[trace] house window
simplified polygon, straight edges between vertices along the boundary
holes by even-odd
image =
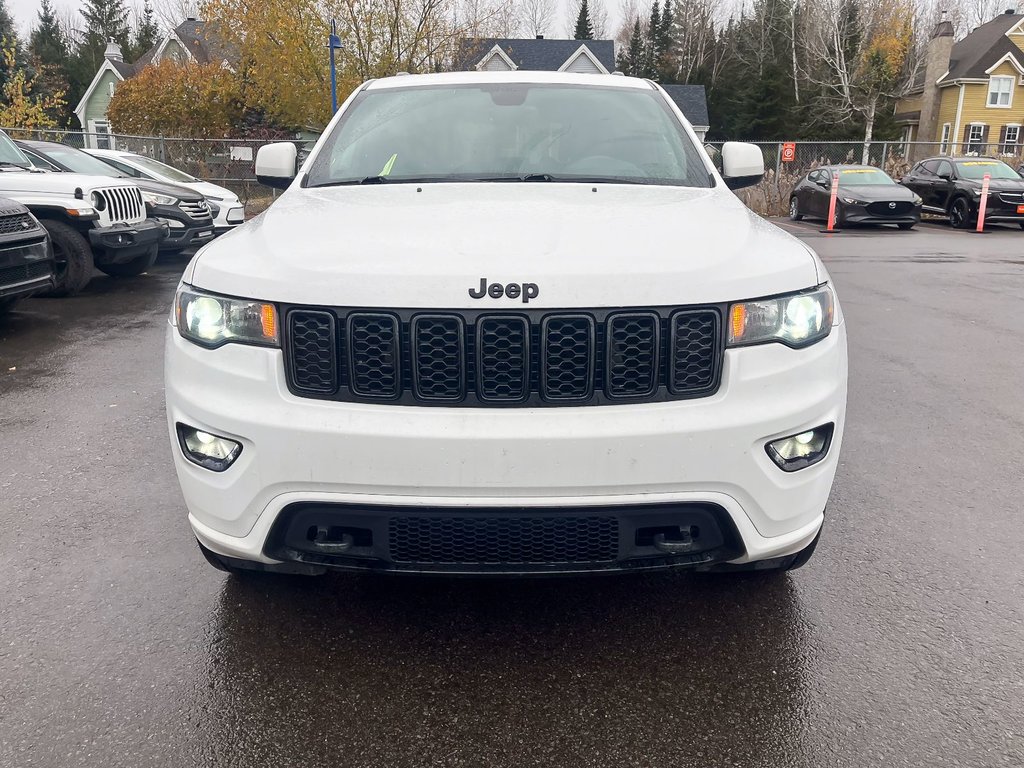
[[[90,144],[97,149],[113,149],[113,142],[109,128],[109,124],[106,120],[98,121],[91,121],[91,129]]]
[[[1012,104],[1012,97],[1015,79],[1009,76],[994,76],[990,79],[987,105],[990,107],[1010,107]]]
[[[1001,152],[1005,154],[1016,154],[1019,148],[1021,126],[1017,125],[1010,125],[1005,127],[1005,131],[1004,140]]]
[[[948,153],[951,130],[951,125],[948,123],[944,123],[942,127],[941,140],[939,150],[939,154],[944,154]]]
[[[982,124],[971,124],[969,127],[968,137],[966,150],[968,154],[975,153],[980,154],[986,149],[982,146],[985,139],[985,126]]]

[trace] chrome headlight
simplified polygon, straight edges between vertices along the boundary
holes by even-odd
[[[844,203],[852,205],[865,205],[868,203],[855,198],[845,197],[841,199]]]
[[[154,193],[146,191],[142,191],[142,196],[145,201],[152,205],[172,206],[178,204],[178,199],[171,196]]]
[[[813,290],[772,298],[738,303],[730,305],[728,346],[742,346],[774,342],[779,342],[795,348],[808,346],[826,337],[832,329],[834,312],[834,296],[828,285],[823,285]]]
[[[179,288],[175,298],[175,320],[179,333],[190,341],[204,347],[214,348],[231,343],[276,347],[280,346],[276,308],[273,304],[246,299],[232,298],[201,292],[184,285]]]

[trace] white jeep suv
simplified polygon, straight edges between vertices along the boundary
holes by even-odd
[[[846,333],[829,275],[812,250],[752,213],[729,190],[761,179],[764,160],[750,145],[725,144],[720,176],[682,115],[658,85],[635,78],[512,71],[405,76],[366,82],[347,100],[299,170],[293,144],[266,145],[256,160],[261,180],[288,189],[266,213],[201,250],[184,272],[166,338],[166,397],[173,456],[193,529],[209,562],[222,569],[317,573],[330,569],[473,573],[563,573],[679,567],[713,570],[794,568],[806,562],[819,539],[843,433],[847,385]]]

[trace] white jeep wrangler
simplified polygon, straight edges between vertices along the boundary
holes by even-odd
[[[765,171],[760,149],[726,143],[719,174],[681,113],[656,83],[620,76],[530,72],[410,75],[365,83],[350,97],[299,169],[293,144],[266,145],[257,157],[257,176],[287,190],[267,212],[201,250],[185,271],[168,328],[165,362],[167,411],[174,460],[193,529],[209,562],[223,569],[319,573],[332,568],[382,571],[540,574],[667,568],[787,570],[805,564],[818,542],[843,436],[847,386],[846,330],[827,270],[809,247],[748,210],[729,189],[756,183]]]
[[[140,274],[153,265],[157,257],[159,243],[167,236],[167,225],[154,219],[148,219],[146,206],[138,187],[131,181],[66,173],[47,173],[33,169],[31,162],[4,132],[0,130],[0,195],[18,201],[27,207],[49,232],[53,248],[55,264],[54,286],[50,294],[61,296],[74,295],[83,289],[91,277],[94,265],[111,276],[132,276]]]

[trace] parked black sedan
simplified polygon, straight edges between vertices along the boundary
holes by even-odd
[[[946,215],[954,228],[967,228],[977,224],[984,176],[989,175],[990,181],[985,218],[986,222],[1018,223],[1024,229],[1024,178],[1001,160],[982,157],[955,158],[946,156],[937,156],[919,162],[901,179],[901,184],[923,197],[925,212]]]
[[[214,235],[213,218],[209,204],[202,195],[188,188],[168,183],[132,177],[132,181],[139,187],[151,216],[167,223],[169,227],[168,236],[159,244],[160,253],[177,253],[191,246],[197,246],[211,240]],[[56,142],[23,140],[15,142],[36,166],[45,170],[124,178],[124,174],[106,163],[76,148]]]
[[[827,220],[833,179],[838,176],[839,184],[835,215],[836,225],[851,224],[895,224],[901,229],[912,229],[920,220],[922,202],[919,196],[899,185],[880,169],[861,165],[821,166],[801,178],[791,192],[789,208],[791,219],[797,221],[805,217]]]

